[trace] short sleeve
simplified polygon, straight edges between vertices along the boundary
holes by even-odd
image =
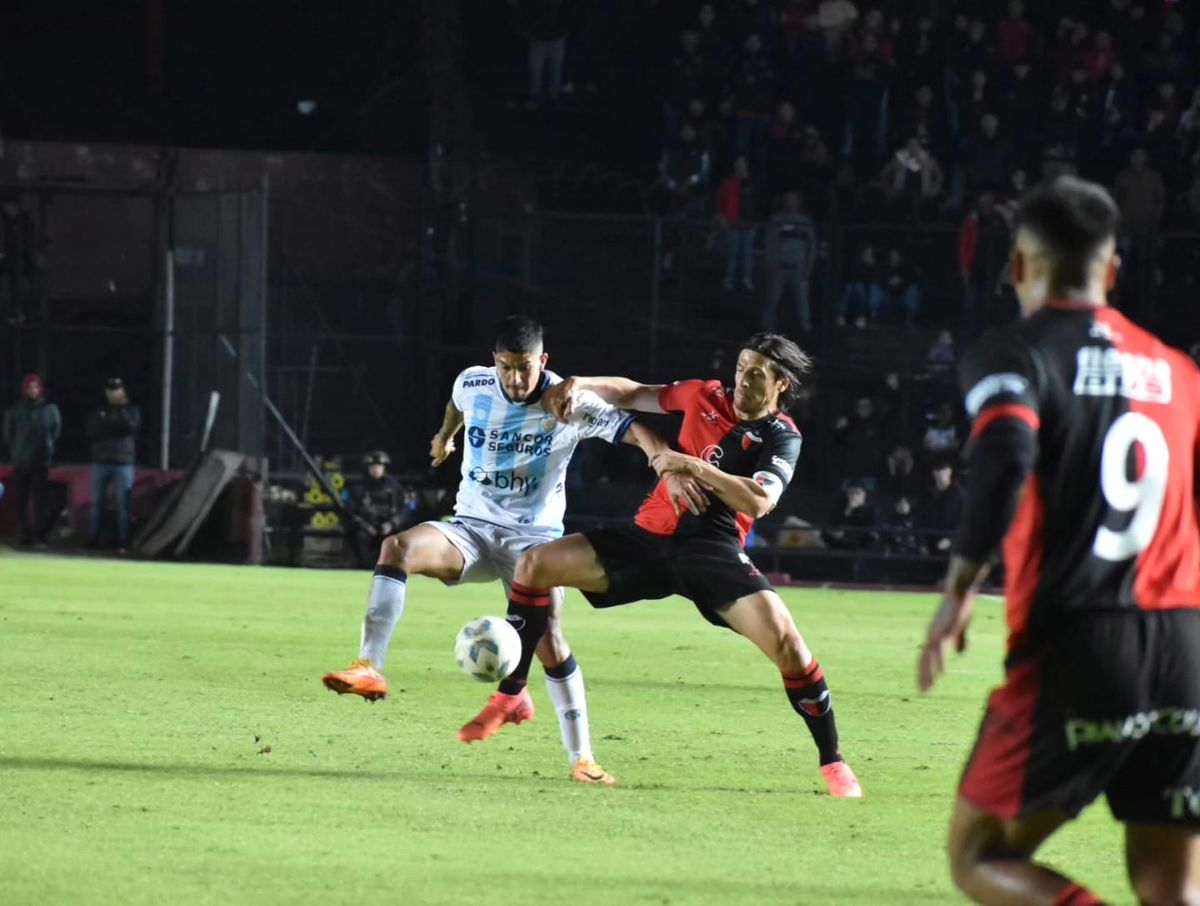
[[[1040,424],[1040,403],[1037,373],[1028,348],[1016,333],[1009,331],[988,336],[968,353],[960,365],[960,380],[964,396],[964,406],[972,422],[972,437],[977,436],[990,424],[1000,419],[1013,418],[1020,420],[1036,431]]]
[[[771,431],[764,444],[755,468],[752,479],[765,489],[770,497],[772,507],[776,504],[793,477],[801,448],[801,435],[789,426],[780,425]]]
[[[659,392],[658,401],[661,408],[666,412],[679,411],[685,410],[691,402],[701,395],[708,382],[697,379],[690,379],[676,382],[665,386]]]
[[[590,391],[581,391],[576,396],[575,408],[570,423],[575,429],[580,439],[593,438],[602,438],[614,444],[620,443],[629,427],[635,419],[634,415],[612,406]]]
[[[462,412],[466,412],[472,400],[472,391],[478,392],[476,388],[495,386],[495,373],[489,368],[477,366],[473,366],[464,370],[455,378],[452,390],[451,400],[456,409]]]

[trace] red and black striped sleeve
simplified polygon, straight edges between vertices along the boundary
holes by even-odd
[[[1023,486],[1036,464],[1038,453],[1038,432],[1041,422],[1039,376],[1029,349],[1015,331],[1007,331],[988,337],[966,355],[960,369],[966,409],[973,422],[967,449],[969,470],[964,511],[953,545],[954,553],[979,563],[994,555],[1013,518]]]

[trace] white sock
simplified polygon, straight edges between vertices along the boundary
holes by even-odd
[[[559,723],[562,742],[571,765],[581,758],[593,760],[584,683],[582,672],[571,654],[563,664],[546,670],[546,681],[548,694],[555,707]]]
[[[369,659],[376,670],[382,670],[393,630],[403,612],[406,588],[406,574],[398,568],[381,565],[376,567],[369,594],[367,607],[362,626],[360,650],[360,658]]]

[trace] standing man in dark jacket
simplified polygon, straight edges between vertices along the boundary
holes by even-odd
[[[18,514],[19,545],[41,545],[43,521],[48,485],[48,471],[61,430],[61,417],[57,406],[45,400],[41,378],[35,374],[27,374],[22,381],[21,398],[5,412],[2,425],[3,440],[8,448],[13,469],[11,491],[14,495]]]
[[[129,402],[122,380],[118,378],[109,378],[105,385],[106,404],[92,411],[88,420],[88,434],[92,447],[92,485],[90,546],[99,546],[102,541],[105,500],[109,483],[113,483],[115,491],[119,549],[124,553],[128,543],[128,497],[133,484],[136,441],[136,435],[141,425],[141,415],[137,406]]]

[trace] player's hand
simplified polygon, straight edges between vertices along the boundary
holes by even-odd
[[[434,467],[440,466],[456,449],[456,447],[453,436],[446,438],[439,433],[432,438],[430,450],[431,464]]]
[[[656,454],[649,463],[660,477],[665,477],[669,473],[677,473],[695,478],[699,477],[696,458],[674,451],[667,451]]]
[[[662,477],[673,509],[676,515],[681,516],[684,510],[696,515],[700,515],[708,508],[708,497],[705,486],[694,478],[675,472],[671,472]]]
[[[973,613],[973,594],[962,598],[948,594],[943,596],[941,604],[928,628],[925,641],[920,654],[917,667],[917,685],[921,692],[928,691],[946,668],[946,659],[952,647],[959,653],[965,651],[967,642],[966,633]]]
[[[542,399],[544,408],[551,412],[557,419],[565,423],[569,421],[574,411],[577,382],[574,377],[569,377],[550,387],[544,392]]]

